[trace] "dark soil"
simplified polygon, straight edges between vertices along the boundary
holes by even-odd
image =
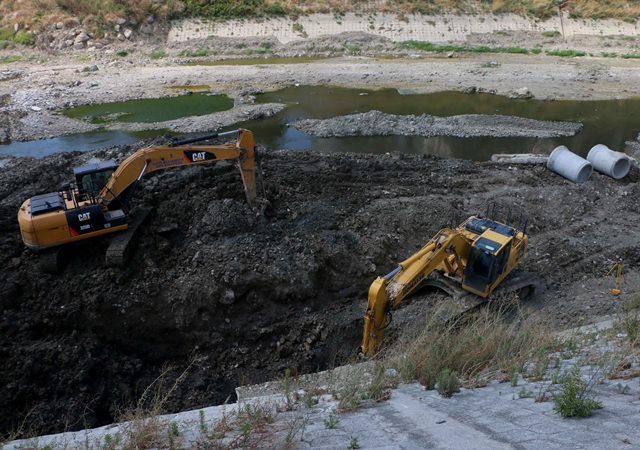
[[[188,375],[165,406],[171,412],[224,402],[239,384],[280,378],[287,367],[296,372],[310,372],[354,359],[360,339],[367,289],[373,278],[394,268],[394,262],[408,256],[450,220],[485,211],[488,202],[497,201],[529,214],[530,252],[523,265],[526,270],[539,273],[548,287],[536,304],[557,327],[582,323],[590,317],[612,312],[617,303],[598,282],[617,256],[623,257],[628,273],[636,273],[640,254],[638,169],[619,182],[596,173],[588,183],[578,186],[538,166],[513,166],[398,154],[380,156],[263,151],[263,165],[270,208],[260,216],[245,204],[239,173],[232,164],[167,171],[147,178],[137,197],[138,205],[154,206],[155,212],[142,228],[138,246],[129,265],[124,270],[104,267],[105,240],[95,240],[71,249],[71,261],[61,275],[40,274],[36,269],[37,256],[22,246],[15,213],[26,197],[53,190],[71,176],[73,166],[87,162],[88,154],[58,154],[41,160],[12,158],[0,161],[0,394],[0,434],[18,429],[24,420],[24,433],[45,433],[96,426],[118,419],[120,412],[134,406],[142,394],[164,370],[165,390],[195,358]],[[122,158],[131,148],[114,148],[90,156]],[[626,286],[625,293],[638,286]]]

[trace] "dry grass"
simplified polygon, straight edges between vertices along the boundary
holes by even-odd
[[[517,307],[512,307],[501,304],[481,309],[472,315],[450,321],[443,321],[440,314],[433,314],[422,333],[414,340],[407,345],[392,350],[387,364],[397,368],[405,381],[417,381],[429,388],[434,388],[438,374],[445,368],[455,373],[462,379],[464,386],[476,386],[485,384],[488,379],[503,378],[513,371],[522,371],[524,365],[529,361],[544,357],[554,342],[541,317],[523,312]]]

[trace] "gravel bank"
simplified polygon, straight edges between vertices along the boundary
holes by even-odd
[[[292,126],[300,131],[320,137],[369,136],[377,136],[396,135],[434,137],[432,136],[477,137],[487,136],[494,137],[530,137],[545,138],[565,136],[572,136],[579,132],[582,127],[581,123],[546,121],[499,115],[461,115],[446,117],[438,117],[425,114],[421,115],[396,115],[383,113],[379,111],[369,111],[369,112],[325,119],[307,119],[293,123]]]

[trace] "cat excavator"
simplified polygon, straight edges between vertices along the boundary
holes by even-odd
[[[391,320],[391,314],[405,298],[422,286],[429,285],[441,288],[455,298],[470,295],[476,299],[487,299],[504,281],[526,254],[528,243],[526,232],[526,220],[521,228],[512,226],[479,216],[471,216],[456,228],[444,227],[417,252],[407,259],[399,263],[398,267],[386,275],[375,279],[369,289],[367,306],[364,318],[364,328],[361,351],[364,356],[371,357],[377,353],[384,338],[385,330]],[[510,278],[505,287],[509,291],[532,293],[536,286],[531,278],[525,275]]]
[[[59,248],[67,244],[120,231],[112,240],[107,250],[106,259],[108,265],[122,265],[125,261],[131,241],[137,229],[148,214],[150,209],[139,208],[132,214],[130,210],[131,199],[139,183],[144,176],[162,169],[214,163],[223,160],[234,160],[238,163],[247,201],[252,208],[256,205],[258,194],[257,182],[259,173],[256,157],[256,143],[252,132],[245,129],[231,131],[181,140],[167,145],[153,146],[140,149],[118,164],[111,160],[74,168],[75,183],[65,183],[60,191],[34,196],[24,201],[18,212],[18,220],[23,243],[35,252],[50,249],[42,262],[45,271],[56,272],[61,262]],[[191,145],[200,142],[237,133],[237,142],[215,145]]]

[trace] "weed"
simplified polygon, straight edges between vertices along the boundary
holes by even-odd
[[[365,373],[362,368],[358,368],[354,369],[353,373],[345,377],[346,382],[341,386],[337,393],[339,400],[338,411],[351,411],[357,409],[366,404],[370,404],[382,401],[388,399],[390,395],[390,391],[395,381],[387,378],[385,366],[377,361],[373,368],[373,373]]]
[[[303,404],[308,408],[310,408],[317,404],[318,404],[318,398],[317,394],[314,389],[308,388],[304,391],[304,394],[302,398]]]
[[[640,343],[640,312],[637,308],[637,300],[634,295],[627,303],[623,304],[616,316],[613,326],[613,329],[626,335],[626,340],[634,347]]]
[[[327,418],[324,419],[324,423],[326,428],[329,429],[335,429],[339,422],[339,417],[332,411]]]
[[[208,432],[208,427],[205,421],[205,415],[203,410],[199,410],[199,425],[200,433],[203,434],[207,434]]]
[[[297,400],[296,395],[294,391],[294,383],[291,375],[291,371],[288,367],[286,370],[285,368],[284,378],[282,382],[281,387],[283,394],[285,398],[285,409],[288,411],[294,409],[296,400]]]
[[[180,434],[178,424],[175,422],[171,422],[168,427],[167,434],[168,445],[169,449],[175,449],[181,447],[179,442]]]
[[[439,53],[460,52],[483,53],[501,53],[524,54],[529,54],[529,49],[518,47],[499,47],[477,46],[471,46],[452,44],[434,44],[429,42],[410,40],[399,43],[402,47],[407,48],[420,50]]]
[[[516,367],[512,367],[511,369],[510,378],[510,382],[512,387],[516,387],[518,384],[519,375],[518,371]]]
[[[561,35],[562,34],[558,31],[545,31],[541,33],[543,37],[552,38],[560,37]]]
[[[22,45],[28,46],[34,44],[34,38],[32,34],[26,31],[19,31],[14,33],[11,29],[0,29],[0,41],[13,42]]]
[[[287,422],[287,433],[285,437],[285,441],[284,446],[285,449],[291,449],[295,448],[294,441],[297,435],[300,434],[300,441],[304,440],[304,432],[308,423],[310,419],[309,415],[303,414],[296,414],[292,419]]]
[[[7,55],[9,56],[0,57],[0,64],[6,64],[15,62],[19,61],[23,59],[23,57],[19,55]]]
[[[565,50],[550,50],[546,51],[546,54],[550,56],[569,57],[581,57],[586,56],[586,52],[577,50],[563,49]]]
[[[116,433],[114,436],[108,433],[103,438],[104,442],[102,446],[102,450],[115,450],[119,448],[121,444],[122,437],[120,433]]]
[[[294,32],[302,37],[308,37],[308,35],[304,29],[303,25],[298,22],[294,22],[292,25],[292,28],[293,32]]]
[[[120,57],[124,57],[128,56],[129,52],[126,50],[119,50],[115,52],[116,56]]]
[[[360,449],[360,446],[358,442],[358,439],[354,437],[351,437],[349,445],[347,448],[350,450]]]
[[[532,398],[533,396],[533,390],[529,389],[527,389],[523,386],[518,393],[518,398],[522,399],[523,398]]]
[[[543,380],[549,368],[550,360],[546,355],[538,355],[535,361],[534,365],[533,370],[528,377],[530,381],[539,381]]]
[[[155,50],[151,52],[149,56],[152,59],[159,59],[163,58],[167,56],[167,53],[163,50]]]
[[[591,396],[591,390],[595,380],[593,375],[589,381],[585,383],[582,379],[579,366],[574,366],[571,370],[567,372],[562,376],[560,392],[553,394],[554,410],[556,412],[564,417],[587,417],[591,416],[594,410],[602,408],[602,404]]]
[[[438,377],[436,387],[439,394],[444,397],[448,398],[452,397],[454,393],[460,392],[460,382],[456,374],[452,372],[447,368],[443,368]]]
[[[547,395],[549,391],[549,387],[542,384],[539,388],[534,400],[537,403],[547,402]]]
[[[204,48],[199,48],[195,50],[184,50],[179,53],[180,56],[191,57],[205,57],[209,55],[209,53],[208,49]]]

